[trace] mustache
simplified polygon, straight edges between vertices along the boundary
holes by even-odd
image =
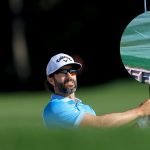
[[[71,82],[75,83],[75,80],[74,80],[70,78],[71,79],[67,79],[64,81],[64,85],[65,84],[70,81],[73,81]]]

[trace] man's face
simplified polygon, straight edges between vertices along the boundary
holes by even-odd
[[[72,67],[73,66],[67,65],[69,66],[65,66],[56,72],[56,74],[54,74],[53,79],[53,85],[56,93],[71,94],[75,92],[77,87],[76,71],[77,70],[73,70]]]

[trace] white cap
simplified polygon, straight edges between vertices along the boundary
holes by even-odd
[[[62,53],[60,53],[58,54],[53,56],[49,61],[46,68],[46,74],[47,76],[57,71],[58,70],[62,67],[66,65],[72,65],[73,67],[74,68],[78,70],[83,66],[79,63],[78,62],[74,62],[74,59],[70,56],[66,54]]]

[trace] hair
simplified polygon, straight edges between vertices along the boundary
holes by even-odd
[[[49,83],[47,79],[46,79],[44,83],[44,85],[47,91],[50,92],[54,93],[55,92],[54,89],[53,85]],[[54,74],[50,75],[48,76],[50,77],[54,76],[52,75]]]

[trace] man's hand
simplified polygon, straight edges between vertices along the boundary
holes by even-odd
[[[146,100],[139,105],[138,110],[140,114],[141,117],[144,116],[150,115],[150,99],[149,99],[147,100]]]

